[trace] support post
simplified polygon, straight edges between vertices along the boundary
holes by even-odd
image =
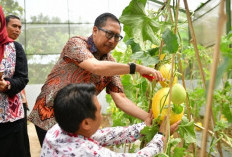
[[[224,23],[226,20],[226,16],[224,12],[224,0],[221,0],[220,5],[219,15],[218,24],[217,40],[213,57],[213,61],[210,74],[210,82],[207,97],[207,103],[204,121],[204,125],[205,129],[203,132],[202,142],[201,147],[200,157],[204,157],[206,152],[206,150],[207,134],[209,127],[209,122],[211,115],[212,108],[213,94],[215,83],[216,74],[217,70],[218,61],[220,54],[220,46],[221,36],[223,32],[223,29]]]

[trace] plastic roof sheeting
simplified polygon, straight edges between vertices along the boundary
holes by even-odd
[[[215,44],[217,31],[217,24],[219,13],[218,15],[219,10],[220,0],[187,0],[189,9],[193,16],[192,17],[194,29],[198,45],[199,44],[208,47],[212,46]],[[155,3],[156,4],[152,4],[152,6],[160,5],[162,4],[159,4],[164,2],[161,0],[149,0],[151,1]],[[185,10],[184,4],[183,0],[180,0],[180,8],[184,10]],[[171,0],[171,5],[173,4],[173,0]],[[223,27],[226,28],[226,27],[227,26]],[[224,31],[225,33],[225,28]]]
[[[196,10],[198,8],[203,4],[207,2],[209,0],[187,0],[188,4],[188,5],[190,12],[192,12]],[[164,2],[166,0],[148,0],[154,2],[154,3],[158,3],[159,4]],[[180,0],[180,7],[181,9],[185,9],[184,3],[183,0]],[[172,5],[173,3],[173,0],[171,0],[170,4]],[[175,0],[174,0],[175,3],[177,1]]]
[[[193,24],[195,32],[196,37],[197,39],[197,43],[207,47],[213,46],[215,44],[217,35],[217,31],[219,14],[220,0],[211,0],[205,5],[196,11],[195,11],[193,15]],[[226,24],[224,27],[224,34],[226,31]],[[231,14],[232,16],[232,12],[231,10]]]

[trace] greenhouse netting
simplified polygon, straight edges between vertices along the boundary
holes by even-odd
[[[226,15],[227,21],[219,14],[222,4],[222,0],[2,0],[0,2],[6,16],[12,14],[19,16],[22,22],[22,32],[17,41],[22,44],[27,56],[30,81],[26,87],[26,93],[31,111],[44,83],[52,69],[58,60],[65,44],[72,36],[90,36],[92,33],[94,22],[97,16],[104,12],[108,12],[112,13],[118,17],[122,25],[121,34],[124,38],[120,41],[115,49],[110,52],[117,62],[125,64],[132,62],[153,68],[160,71],[166,80],[157,82],[152,80],[151,76],[144,76],[137,73],[133,75],[119,75],[124,88],[124,92],[126,96],[141,108],[146,111],[153,110],[159,110],[157,126],[150,128],[146,128],[143,133],[149,136],[134,145],[127,144],[112,148],[120,152],[134,152],[145,145],[153,136],[151,132],[160,124],[161,114],[167,113],[169,108],[171,113],[176,116],[174,119],[182,118],[183,124],[179,127],[183,129],[178,136],[169,136],[168,146],[161,156],[199,156],[201,148],[201,139],[205,139],[202,133],[204,129],[202,125],[207,110],[205,106],[209,101],[207,96],[211,95],[214,102],[212,109],[208,111],[212,113],[212,125],[209,131],[210,137],[208,141],[207,153],[212,156],[222,156],[222,151],[225,157],[232,156],[232,134],[231,130],[232,116],[232,97],[231,93],[232,81],[232,54],[232,26],[231,28],[232,5],[231,0],[225,0],[224,10]],[[110,125],[117,126],[125,126],[140,122],[140,120],[126,114],[116,106],[113,99],[104,90],[98,97],[102,106],[102,113],[106,115],[106,119],[110,121]],[[183,87],[178,86],[182,89],[182,93],[174,93],[177,98],[184,97],[183,103],[174,103],[168,97],[173,85],[183,82]],[[212,77],[211,72],[212,66],[217,73]],[[215,79],[215,87],[210,85],[212,78]],[[215,53],[220,51],[222,53],[215,58]],[[222,142],[222,148],[219,148],[218,141]],[[188,1],[188,10],[184,3]],[[222,19],[224,20],[219,25],[218,21]],[[165,100],[170,100],[168,104]],[[155,104],[158,109],[153,107]],[[223,29],[219,29],[221,25]],[[222,34],[218,33],[222,30]],[[163,105],[161,108],[161,101]]]

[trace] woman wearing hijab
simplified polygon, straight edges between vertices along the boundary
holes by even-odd
[[[20,95],[20,91],[25,87],[28,82],[28,72],[27,61],[25,53],[21,45],[9,38],[7,34],[4,14],[1,5],[0,8],[0,24],[1,22],[0,30],[0,157],[24,157],[31,156],[26,153],[24,145],[24,135],[23,130],[24,132],[23,124],[24,112],[23,108],[22,99]]]

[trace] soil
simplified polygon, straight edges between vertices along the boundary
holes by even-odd
[[[28,128],[28,134],[30,142],[30,145],[31,157],[39,157],[40,155],[41,148],[36,132],[34,124],[28,121],[28,126],[27,124]]]

